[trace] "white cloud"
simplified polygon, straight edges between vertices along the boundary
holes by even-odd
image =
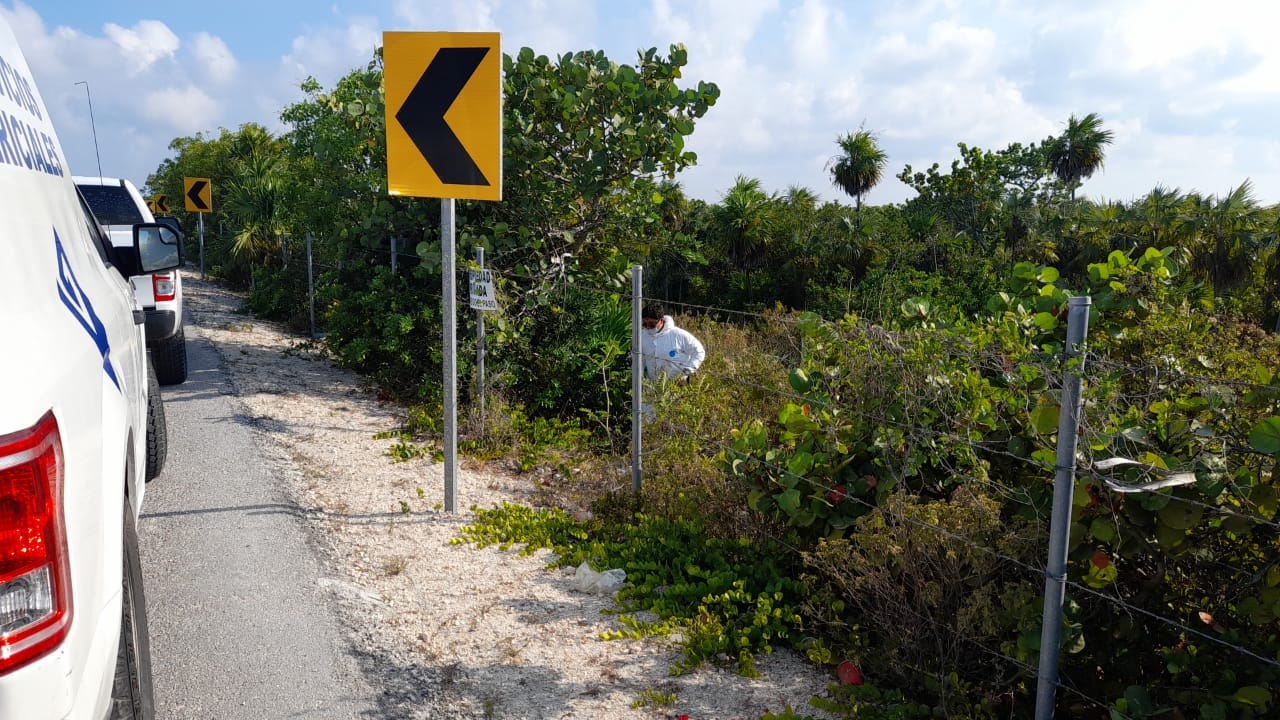
[[[961,77],[975,77],[994,70],[998,43],[996,34],[992,29],[967,26],[948,19],[928,24],[925,37],[915,43],[902,31],[884,36],[873,50],[868,64],[872,67],[909,68],[915,73],[936,76]]]
[[[374,50],[382,44],[382,33],[377,20],[372,18],[349,19],[343,27],[331,27],[309,28],[305,34],[296,36],[291,43],[290,52],[280,60],[286,72],[291,75],[290,81],[296,84],[308,76],[317,78],[322,84],[329,85],[352,70],[364,67],[373,57]]]
[[[681,3],[678,7],[668,0],[654,0],[652,5],[653,25],[658,35],[684,41],[689,51],[689,62],[685,74],[686,78],[704,78],[717,84],[722,94],[715,108],[700,122],[698,131],[691,140],[691,148],[700,155],[732,149],[758,151],[773,133],[770,125],[773,119],[767,108],[780,108],[781,100],[775,96],[769,68],[748,58],[748,46],[762,29],[765,18],[778,9],[776,0],[704,0]]]
[[[182,136],[215,128],[221,115],[221,104],[197,86],[186,86],[161,89],[148,92],[138,106],[141,113],[147,118],[162,123]]]
[[[135,73],[145,71],[158,61],[167,58],[172,58],[180,47],[179,39],[166,24],[153,20],[141,20],[130,29],[111,23],[104,25],[104,34],[121,50],[124,57]]]
[[[392,30],[417,31],[466,31],[487,32],[499,30],[496,18],[502,6],[501,0],[451,0],[443,10],[438,0],[395,0],[392,5],[394,14],[399,22]],[[442,17],[447,19],[442,23]]]
[[[195,35],[193,43],[193,50],[197,61],[211,81],[219,85],[229,84],[236,78],[238,64],[234,56],[221,38],[204,32],[200,32]]]
[[[787,43],[792,57],[792,62],[796,70],[812,72],[827,65],[831,60],[831,36],[836,27],[834,23],[843,17],[836,13],[822,0],[806,0],[790,12],[786,32]]]
[[[395,0],[393,8],[399,29],[421,31],[478,32],[501,32],[503,52],[511,54],[518,48],[527,46],[542,54],[553,55],[586,49],[599,45],[593,35],[600,4],[594,0],[521,0],[510,2],[499,0],[449,0],[448,4],[433,0]]]
[[[1013,141],[1038,140],[1055,130],[1043,113],[1026,101],[1018,84],[1004,74],[1000,61],[1000,40],[994,31],[946,20],[930,24],[922,38],[913,40],[901,31],[883,37],[869,56],[868,65],[880,71],[864,78],[871,85],[860,93],[869,98],[861,109],[869,115],[868,127],[886,139],[920,140],[932,137],[953,138],[953,142],[1002,147]],[[828,96],[829,103],[844,102],[850,91],[837,87],[842,95]],[[841,115],[835,106],[836,114],[850,120],[848,113]]]
[[[1124,53],[1126,69],[1137,70],[1166,67],[1177,62],[1205,55],[1224,55],[1236,49],[1266,50],[1274,45],[1274,29],[1280,18],[1280,7],[1271,2],[1252,0],[1218,0],[1211,6],[1185,0],[1143,0],[1119,5],[1120,13],[1109,26],[1110,32],[1116,36]]]
[[[1280,92],[1280,46],[1274,42],[1274,29],[1280,22],[1280,4],[1256,0],[1219,0],[1211,7],[1185,0],[1145,0],[1117,6],[1123,11],[1101,26],[1103,42],[1093,64],[1120,75],[1148,72],[1162,91],[1177,100],[1170,104],[1176,112],[1197,114],[1218,109],[1218,102],[1245,95]]]
[[[463,29],[478,31],[490,31],[498,29],[494,18],[497,2],[486,2],[482,0],[475,0],[470,2],[464,1],[460,2],[454,1],[451,8],[455,27]]]

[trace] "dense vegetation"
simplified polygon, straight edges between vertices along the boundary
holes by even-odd
[[[591,505],[590,517],[510,507],[480,513],[465,540],[556,548],[560,561],[625,567],[633,581],[619,598],[624,610],[651,610],[657,622],[628,621],[629,635],[680,631],[688,659],[676,671],[725,660],[750,673],[756,654],[786,643],[841,671],[830,695],[814,704],[846,717],[1029,717],[1034,700],[1063,372],[1081,373],[1085,395],[1072,515],[1058,710],[1070,717],[1262,717],[1274,712],[1280,638],[1276,457],[1280,452],[1280,346],[1268,332],[1280,318],[1277,209],[1258,205],[1247,181],[1219,196],[1157,187],[1126,202],[1078,198],[1077,189],[1102,165],[1111,134],[1096,114],[1068,118],[1062,134],[990,151],[960,143],[952,164],[897,173],[917,194],[902,204],[864,207],[863,198],[882,178],[888,162],[873,133],[861,129],[834,139],[831,182],[855,202],[822,202],[806,187],[773,192],[742,176],[714,204],[686,198],[675,178],[696,159],[684,142],[719,97],[715,85],[680,86],[685,50],[675,46],[621,66],[595,51],[548,58],[526,49],[504,59],[504,202],[458,204],[459,258],[481,247],[498,278],[502,311],[488,315],[489,423],[464,433],[465,448],[481,457],[512,457],[520,470],[555,469],[553,501]],[[299,237],[314,238],[319,318],[332,353],[414,408],[395,456],[410,457],[431,440],[441,398],[439,202],[387,196],[380,56],[327,89],[308,81],[304,100],[282,111],[289,131],[278,137],[255,125],[177,140],[147,186],[177,197],[184,177],[212,178],[216,213],[206,221],[206,263],[212,275],[250,290],[249,310],[307,327],[307,267],[296,258]],[[646,432],[644,489],[638,497],[612,473],[628,445],[630,398],[628,268],[646,266],[646,295],[666,300],[713,352],[692,384],[653,388],[658,417]],[[1063,364],[1068,297],[1092,298],[1084,361]],[[1141,485],[1176,476],[1186,482],[1143,490]]]

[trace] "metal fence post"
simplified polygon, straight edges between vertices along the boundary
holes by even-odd
[[[315,321],[315,294],[313,272],[313,241],[311,232],[307,232],[305,236],[306,240],[306,255],[308,287],[308,298],[310,322],[310,337],[315,340],[317,336]]]
[[[391,256],[390,263],[391,271],[394,276],[397,272],[398,262],[398,238],[393,236],[390,240],[391,246]]]
[[[1070,297],[1064,360],[1063,387],[1061,395],[1052,511],[1046,575],[1035,719],[1049,720],[1053,719],[1058,673],[1067,559],[1081,406],[1081,377],[1084,366],[1082,347],[1087,334],[1090,297]]]
[[[643,267],[635,264],[632,268],[632,431],[633,438],[632,465],[633,492],[637,495],[642,491],[642,453],[643,367],[641,326],[643,273]]]
[[[476,309],[477,318],[476,381],[476,400],[478,411],[480,433],[483,437],[485,424],[485,390],[486,386],[485,371],[485,321],[484,310]],[[484,271],[484,247],[475,247],[476,261],[480,270]]]

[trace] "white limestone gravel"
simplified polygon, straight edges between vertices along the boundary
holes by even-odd
[[[186,271],[183,282],[190,335],[214,342],[247,418],[307,524],[326,573],[315,581],[330,593],[365,672],[381,690],[379,717],[413,719],[443,718],[548,719],[754,718],[789,707],[822,718],[807,701],[825,690],[831,676],[786,649],[759,660],[760,677],[753,679],[711,666],[674,678],[668,671],[681,656],[675,644],[665,639],[604,641],[600,634],[621,627],[607,610],[610,598],[575,591],[572,570],[547,570],[548,552],[524,558],[513,552],[449,543],[472,518],[471,511],[443,512],[443,467],[426,457],[394,464],[386,452],[394,441],[373,436],[402,426],[404,409],[384,401],[355,374],[337,368],[318,345],[271,323],[238,313],[240,296]],[[458,509],[534,501],[530,479],[465,463],[458,476]],[[674,704],[659,704],[656,699],[673,696]]]

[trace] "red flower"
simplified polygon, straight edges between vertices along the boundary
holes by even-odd
[[[840,663],[837,668],[837,676],[841,684],[859,685],[863,684],[863,675],[859,666],[847,660]]]

